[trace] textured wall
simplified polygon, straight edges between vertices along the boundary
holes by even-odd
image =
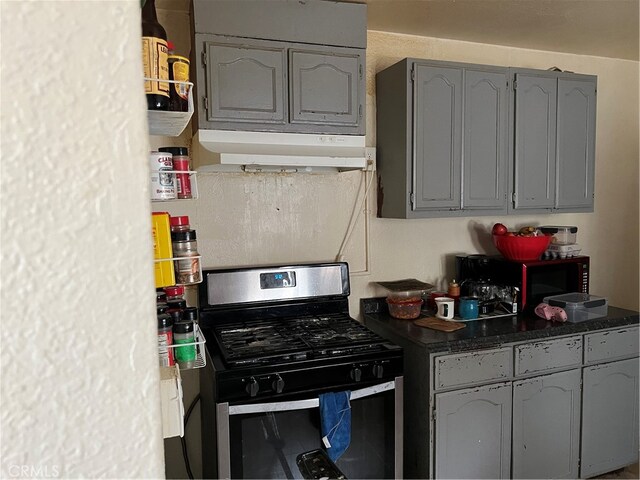
[[[0,2],[2,57],[1,77],[2,221],[1,427],[0,478],[24,477],[164,477],[155,327],[155,311],[148,195],[148,140],[141,77],[139,0],[99,2],[70,1]]]

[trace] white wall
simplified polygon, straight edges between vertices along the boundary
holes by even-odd
[[[156,327],[148,194],[148,147],[140,49],[140,0],[0,2],[2,56],[1,63],[2,221],[1,424],[0,477],[57,477],[158,478],[164,476],[156,338]]]

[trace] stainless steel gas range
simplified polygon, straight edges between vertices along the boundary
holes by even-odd
[[[348,447],[332,466],[348,478],[402,478],[402,417],[403,353],[401,348],[373,333],[349,315],[348,298],[350,291],[347,263],[327,263],[214,270],[206,270],[199,292],[200,324],[207,341],[208,364],[201,374],[203,471],[205,478],[313,478],[322,476],[322,471],[313,471],[326,456],[328,440],[322,436],[321,401],[328,394],[347,395],[350,417],[347,433]]]

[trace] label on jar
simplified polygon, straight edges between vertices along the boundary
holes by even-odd
[[[167,200],[176,198],[176,193],[175,176],[173,172],[173,165],[172,156],[170,153],[158,152],[150,152],[151,186],[151,200]]]
[[[180,57],[173,57],[173,61],[171,67],[172,73],[172,79],[176,81],[185,82],[189,82],[189,63]],[[187,100],[188,96],[189,85],[182,83],[174,83],[173,85],[176,93],[185,100]]]
[[[168,332],[158,333],[158,339],[159,361],[161,367],[173,366],[175,362],[173,351],[173,349],[168,347],[173,344],[172,333],[171,331],[166,331]]]
[[[168,50],[167,41],[156,37],[142,37],[143,64],[144,70],[144,77],[163,80],[169,80],[168,55]],[[145,83],[145,93],[161,95],[169,97],[169,83],[156,81],[151,81],[147,80]]]

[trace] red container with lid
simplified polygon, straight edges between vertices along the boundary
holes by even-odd
[[[190,159],[188,155],[188,149],[185,147],[163,147],[158,149],[160,152],[171,153],[172,157],[173,170],[181,173],[175,173],[177,186],[177,199],[191,199],[192,197],[191,181],[189,172],[190,170]]]

